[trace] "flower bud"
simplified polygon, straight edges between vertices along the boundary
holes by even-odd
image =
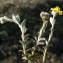
[[[45,12],[41,12],[40,15],[40,16],[42,19],[44,21],[49,19],[49,13]]]

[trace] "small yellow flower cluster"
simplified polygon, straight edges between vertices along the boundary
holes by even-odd
[[[63,11],[59,11],[62,10],[57,6],[54,8],[49,9],[56,12],[60,15],[62,15],[62,13]]]
[[[57,15],[57,14],[62,15],[63,13],[63,11],[60,10],[62,9],[58,6],[55,7],[50,9],[51,11],[51,13],[53,16],[54,19]],[[40,17],[41,17],[43,22],[46,20],[48,20],[50,16],[48,12],[42,12],[40,13]],[[52,21],[53,21],[53,20],[52,19]]]

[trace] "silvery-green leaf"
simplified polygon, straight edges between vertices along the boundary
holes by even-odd
[[[47,40],[46,39],[45,43],[48,44]]]
[[[21,24],[22,27],[26,25],[26,20],[25,18]]]
[[[13,22],[13,20],[5,16],[4,15],[3,20],[6,22]]]
[[[26,50],[26,52],[31,51],[33,50],[30,48]]]
[[[53,27],[55,23],[55,19],[51,17],[50,18],[50,23],[52,27]]]
[[[25,60],[29,59],[25,56],[23,57],[21,58]]]
[[[26,46],[27,47],[33,42],[27,41]]]
[[[19,50],[18,52],[23,52],[23,50]]]
[[[57,14],[57,12],[53,11],[51,11],[51,13],[53,16],[55,18]]]
[[[3,16],[5,17],[0,17],[0,23],[3,24],[6,22],[13,22],[12,19],[7,18],[9,17]]]
[[[18,22],[20,22],[20,18],[18,14],[16,17],[16,18]]]
[[[3,24],[6,22],[13,22],[13,20],[5,16],[4,17],[0,17],[0,23]]]
[[[41,40],[45,41],[47,39],[43,38],[40,38],[39,41],[43,41]]]
[[[13,13],[12,17],[13,21],[17,21],[16,18],[16,17]]]
[[[46,43],[42,42],[38,42],[37,46],[38,45],[44,45]]]
[[[19,41],[22,45],[22,41],[20,40]]]
[[[3,17],[0,17],[0,23],[3,24],[4,24]]]
[[[40,38],[38,44],[36,45],[44,45],[46,43],[47,45],[47,40],[44,38]]]
[[[32,54],[29,53],[28,56],[29,58],[32,57]]]
[[[24,40],[26,43],[28,41],[29,37],[30,34],[26,34],[28,35],[25,35]]]
[[[25,24],[26,26],[26,20],[25,18],[21,24],[21,30],[24,34],[25,33],[27,29],[26,30]]]
[[[37,42],[37,40],[38,40],[36,36],[34,36],[35,41]]]
[[[20,19],[18,15],[17,16],[13,14],[12,17],[13,21],[18,22],[16,21],[20,22]]]

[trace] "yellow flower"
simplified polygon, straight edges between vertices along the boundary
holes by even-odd
[[[54,8],[49,9],[56,12],[60,15],[62,15],[62,13],[63,11],[59,11],[62,10],[57,6]]]

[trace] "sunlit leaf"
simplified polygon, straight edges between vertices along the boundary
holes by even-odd
[[[43,41],[47,40],[44,38],[40,38],[39,41],[43,40]]]
[[[20,40],[19,41],[22,45],[22,41]]]
[[[16,19],[19,23],[20,22],[20,18],[18,14],[16,17]]]
[[[21,24],[21,30],[24,34],[25,33],[27,29],[26,29],[25,25],[26,27],[26,20],[25,18]]]
[[[32,51],[32,49],[30,48],[25,51],[27,52]]]
[[[23,50],[19,50],[18,52],[23,52]]]
[[[37,46],[38,45],[44,45],[46,43],[42,42],[38,42]]]
[[[27,42],[29,38],[29,35],[31,34],[26,34],[24,38],[24,41]]]
[[[38,40],[36,36],[34,36],[35,41],[37,42],[37,40]]]
[[[46,40],[45,38],[40,38],[38,44],[36,45],[43,45],[48,42]]]
[[[20,22],[20,17],[18,15],[14,15],[13,13],[12,17],[13,21],[18,22]]]

